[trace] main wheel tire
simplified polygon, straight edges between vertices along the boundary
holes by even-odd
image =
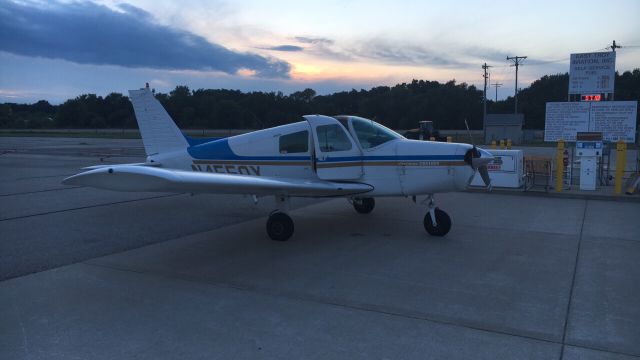
[[[451,220],[448,214],[436,207],[434,212],[435,214],[437,226],[434,226],[431,217],[431,213],[428,211],[424,218],[424,225],[425,229],[430,235],[435,236],[443,236],[447,234],[450,230],[451,226]]]
[[[375,202],[374,198],[356,198],[354,199],[353,200],[353,205],[355,210],[359,213],[363,214],[367,214],[372,212],[375,206]]]
[[[266,227],[267,227],[267,232],[269,236],[272,240],[281,241],[287,241],[292,235],[294,231],[294,224],[291,218],[286,214],[281,212],[277,212],[269,216]]]

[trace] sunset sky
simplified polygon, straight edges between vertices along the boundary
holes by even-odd
[[[605,51],[614,39],[622,48],[617,50],[617,71],[640,69],[640,1],[635,1],[422,1],[257,1],[169,1],[153,0],[111,1],[0,1],[0,102],[32,102],[42,99],[57,103],[84,93],[106,94],[141,87],[147,81],[160,92],[168,92],[179,84],[193,88],[228,88],[246,91],[280,91],[288,93],[310,87],[320,94],[407,82],[413,79],[466,82],[482,88],[482,62],[491,65],[491,81],[505,84],[499,90],[499,99],[513,94],[515,73],[506,56],[528,56],[519,72],[520,88],[543,75],[568,72],[570,53]],[[488,97],[494,99],[495,91],[492,87]]]

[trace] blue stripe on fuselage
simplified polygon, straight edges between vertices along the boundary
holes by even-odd
[[[239,156],[232,151],[228,143],[228,139],[221,139],[216,141],[189,147],[187,150],[191,157],[195,159],[202,160],[265,160],[273,161],[280,160],[286,161],[299,160],[310,160],[310,156]]]
[[[310,156],[293,156],[289,155],[285,156],[239,156],[233,152],[228,143],[228,139],[222,139],[189,147],[187,150],[192,158],[200,160],[232,160],[277,161],[297,161],[310,160]],[[440,161],[464,160],[464,155],[405,155],[403,156],[391,155],[389,156],[369,156],[329,157],[323,160],[317,161],[320,163],[345,162],[364,161]]]
[[[407,155],[401,156],[395,155],[389,156],[367,156],[357,157],[359,156],[351,157],[334,157],[328,158],[324,160],[320,160],[317,162],[335,162],[364,161],[423,161],[446,160],[450,161],[455,160],[464,160],[464,155]]]

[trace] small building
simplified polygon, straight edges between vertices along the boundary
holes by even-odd
[[[511,139],[513,144],[521,144],[523,141],[523,132],[524,114],[487,114],[485,129],[485,143],[487,144],[494,140],[498,142],[502,139]]]

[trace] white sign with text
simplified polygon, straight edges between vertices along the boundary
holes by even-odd
[[[571,54],[570,59],[570,67],[569,90],[569,94],[591,94],[614,93],[615,67],[616,52],[596,52],[594,53],[585,53]]]
[[[637,101],[608,101],[606,102],[550,102],[546,104],[545,129],[544,141],[557,141],[561,139],[572,142],[576,140],[576,132],[602,132],[604,141],[616,141],[621,139],[628,143],[635,142],[637,112]]]

